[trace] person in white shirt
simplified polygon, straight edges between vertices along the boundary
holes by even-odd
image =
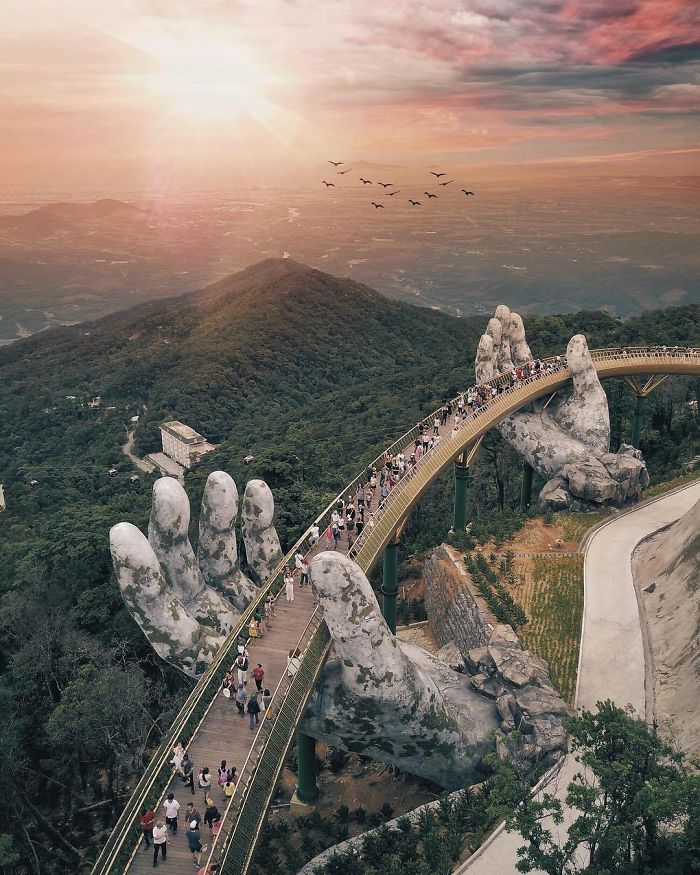
[[[286,602],[294,602],[294,578],[289,568],[284,578],[285,588]]]
[[[309,542],[312,547],[317,543],[320,537],[320,530],[318,525],[314,524],[311,529],[309,537]]]
[[[164,803],[164,806],[166,825],[172,829],[173,835],[177,835],[178,817],[178,812],[181,804],[175,799],[173,793],[169,793]]]
[[[167,834],[167,828],[162,821],[158,821],[156,825],[153,829],[153,840],[154,848],[153,867],[158,866],[158,853],[160,848],[163,862],[165,862],[166,858]]]

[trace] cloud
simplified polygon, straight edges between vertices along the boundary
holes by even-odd
[[[665,43],[648,46],[630,56],[627,62],[650,64],[684,64],[700,60],[700,40],[694,42],[669,45]]]

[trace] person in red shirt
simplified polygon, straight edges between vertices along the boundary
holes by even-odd
[[[255,669],[253,669],[252,674],[255,681],[258,692],[262,692],[262,686],[265,673],[262,664],[258,663]]]
[[[149,848],[153,828],[156,822],[156,815],[154,811],[150,809],[144,809],[141,811],[140,822],[142,830],[145,844],[145,848]]]

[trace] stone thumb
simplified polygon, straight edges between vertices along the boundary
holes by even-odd
[[[568,343],[566,354],[567,364],[572,376],[575,393],[591,400],[597,396],[602,387],[584,335],[580,334],[573,336]]]
[[[376,597],[366,576],[357,564],[339,552],[325,551],[318,554],[311,563],[309,576],[312,587],[322,606],[325,620],[345,671],[351,673],[353,684],[376,691],[381,685],[384,689],[401,683],[410,673],[406,658],[380,612]]]

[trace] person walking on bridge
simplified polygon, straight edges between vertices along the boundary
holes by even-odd
[[[199,829],[199,825],[198,821],[193,819],[189,824],[189,827],[186,833],[189,849],[192,854],[192,859],[195,866],[199,867],[201,863],[201,855],[207,848],[202,846],[201,841],[201,835]]]
[[[252,732],[259,722],[260,706],[257,700],[257,693],[252,693],[248,702],[247,708],[247,712],[249,716],[249,727]]]
[[[245,713],[245,704],[247,700],[247,693],[243,684],[239,682],[237,689],[235,699],[235,703],[240,717],[243,718]]]
[[[167,827],[159,820],[153,830],[153,844],[154,848],[153,865],[154,869],[158,864],[158,854],[160,849],[163,862],[165,862],[166,858],[167,834]]]
[[[156,823],[156,814],[152,809],[148,808],[141,811],[140,822],[146,850],[150,847],[150,841],[153,829]]]
[[[265,671],[261,663],[258,663],[256,667],[252,670],[252,675],[255,681],[258,693],[261,693],[263,688],[263,680],[265,675]]]
[[[177,835],[178,817],[178,812],[180,807],[180,803],[175,798],[172,792],[168,794],[168,795],[164,803],[165,819],[167,827],[171,828],[173,835]],[[163,858],[165,858],[165,853],[163,853]]]
[[[247,654],[239,654],[236,659],[235,664],[237,671],[238,684],[247,685],[247,675],[249,664],[249,662]]]
[[[285,596],[288,603],[294,603],[294,578],[290,568],[287,568],[284,578],[285,588]]]

